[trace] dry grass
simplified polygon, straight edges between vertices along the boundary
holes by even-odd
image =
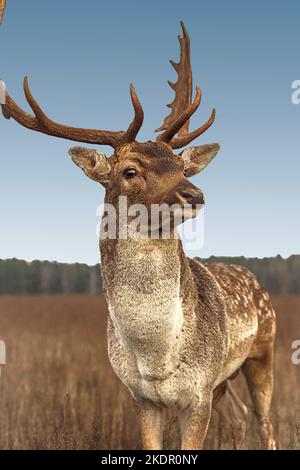
[[[8,352],[8,364],[5,368],[0,384],[0,449],[135,449],[140,447],[140,437],[135,406],[127,391],[114,375],[107,360],[106,345],[106,310],[104,298],[95,296],[1,296],[0,301],[0,338],[6,341]],[[291,364],[291,341],[300,337],[300,297],[274,297],[274,303],[278,312],[279,322],[276,361],[275,395],[273,405],[273,413],[276,435],[280,448],[300,448],[300,368]],[[220,435],[228,435],[218,422],[218,418],[214,415],[205,447],[218,448],[220,444]],[[255,423],[250,414],[246,447],[251,448],[257,446]],[[176,429],[175,417],[166,427],[166,437],[169,447]],[[223,446],[231,448],[232,442],[229,437]],[[244,384],[240,383],[241,393],[245,395]]]

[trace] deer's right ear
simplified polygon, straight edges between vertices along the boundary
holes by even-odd
[[[111,168],[105,155],[104,154],[93,149],[81,147],[73,147],[68,152],[72,159],[75,164],[81,168],[88,177],[100,183],[106,187],[109,185]]]

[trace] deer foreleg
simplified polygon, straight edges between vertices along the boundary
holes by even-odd
[[[207,432],[210,420],[212,407],[212,393],[211,396],[204,401],[192,405],[183,411],[181,415],[181,432],[182,442],[181,446],[182,450],[198,450],[202,449]]]
[[[146,402],[148,403],[143,403],[140,407],[140,416],[143,445],[144,450],[161,450],[163,446],[163,409],[150,402]]]

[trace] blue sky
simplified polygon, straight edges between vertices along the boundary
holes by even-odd
[[[57,121],[82,127],[125,129],[133,116],[129,96],[129,82],[134,82],[145,111],[145,123],[138,137],[141,141],[155,138],[153,130],[160,125],[168,110],[164,105],[172,100],[172,92],[165,81],[176,77],[168,62],[169,58],[178,59],[179,47],[176,37],[179,32],[179,21],[183,18],[191,37],[194,82],[201,85],[204,101],[190,125],[193,129],[206,120],[213,105],[218,110],[215,125],[194,143],[220,142],[221,148],[219,156],[201,175],[194,177],[194,182],[204,190],[206,198],[204,247],[196,255],[205,257],[210,255],[285,256],[299,252],[300,157],[299,152],[300,107],[291,103],[291,82],[300,78],[298,51],[300,44],[300,3],[295,1],[261,0],[215,0],[115,1],[86,1],[56,0],[39,2],[32,0],[8,0],[7,11],[0,32],[0,77],[4,80],[11,95],[27,110],[22,91],[23,75],[28,74],[32,91],[48,115]],[[0,119],[0,215],[1,219],[0,258],[47,259],[71,262],[97,263],[99,258],[96,234],[96,208],[102,202],[104,193],[100,186],[86,178],[70,161],[67,151],[74,143],[30,132],[11,121]],[[102,148],[109,155],[112,149]]]

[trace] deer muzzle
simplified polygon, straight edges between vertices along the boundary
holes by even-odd
[[[203,206],[205,204],[203,192],[198,188],[189,182],[185,183],[180,183],[166,194],[164,198],[164,202],[170,205],[170,206],[174,204],[180,204],[183,208],[183,206],[190,205],[194,209],[199,208],[199,206]]]

